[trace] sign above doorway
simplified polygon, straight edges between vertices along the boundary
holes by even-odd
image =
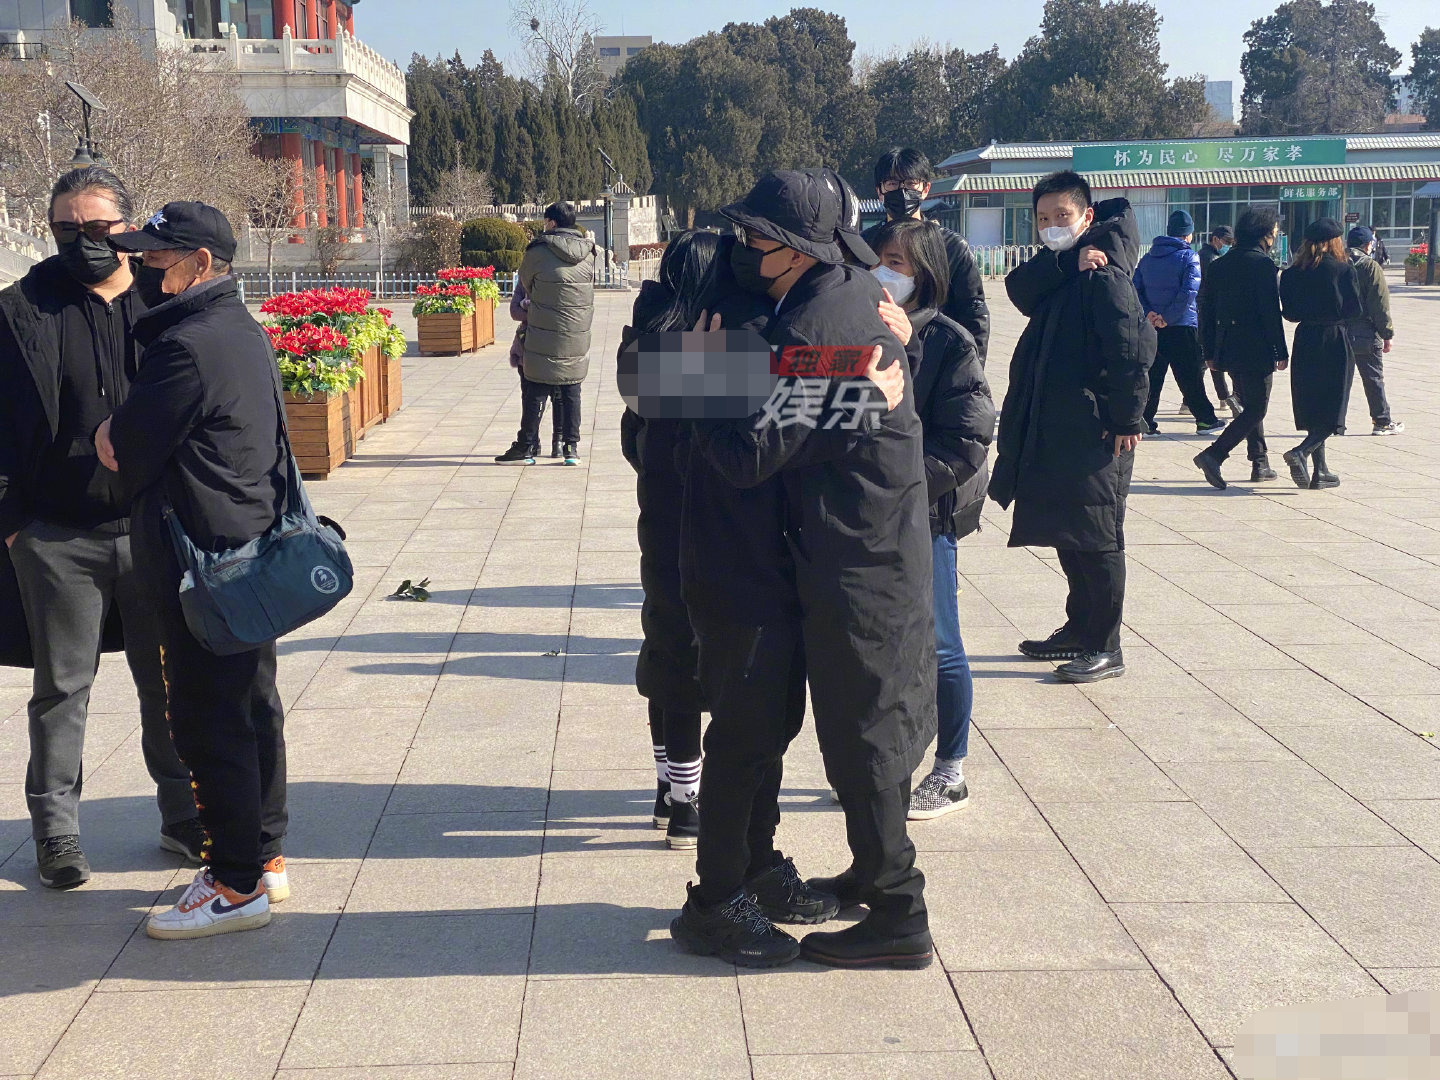
[[[1190,142],[1157,143],[1153,142],[1082,145],[1073,147],[1073,168],[1082,172],[1224,168],[1252,168],[1257,169],[1342,164],[1346,162],[1346,139],[1276,139],[1256,141],[1209,140]]]
[[[1280,201],[1304,201],[1333,200],[1341,198],[1342,192],[1342,185],[1338,184],[1320,185],[1297,185],[1280,187]]]

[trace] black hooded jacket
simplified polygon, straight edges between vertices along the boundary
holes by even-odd
[[[1096,204],[1093,225],[1068,252],[1041,251],[1007,275],[1006,288],[1013,303],[1029,320],[1012,358],[989,494],[1004,507],[1016,503],[1009,545],[1107,551],[1123,548],[1124,503],[1133,466],[1133,453],[1113,454],[1113,436],[1141,434],[1148,395],[1148,370],[1155,356],[1156,336],[1145,315],[1131,280],[1141,251],[1136,217],[1126,200],[1116,199]],[[1079,251],[1092,245],[1107,255],[1107,266],[1081,273],[1078,268]]]

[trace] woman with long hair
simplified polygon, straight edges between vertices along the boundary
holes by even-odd
[[[1281,273],[1279,289],[1284,319],[1298,323],[1291,352],[1291,388],[1295,425],[1307,433],[1303,442],[1283,455],[1295,485],[1314,489],[1339,486],[1340,478],[1326,468],[1325,441],[1344,421],[1348,400],[1352,354],[1345,323],[1364,312],[1354,270],[1348,260],[1341,224],[1329,218],[1314,221],[1304,232],[1304,241],[1292,264]],[[1313,458],[1313,474],[1308,468]]]
[[[872,271],[909,316],[912,333],[906,348],[912,371],[916,408],[922,423],[925,472],[930,505],[939,728],[934,767],[912,793],[908,816],[912,821],[937,817],[967,805],[968,791],[963,775],[973,703],[973,682],[960,630],[957,597],[957,540],[978,529],[988,482],[988,449],[994,433],[996,411],[972,334],[938,311],[946,300],[950,267],[941,230],[935,223],[916,219],[901,219],[887,223],[872,239],[881,264]]]

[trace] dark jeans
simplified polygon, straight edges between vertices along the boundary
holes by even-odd
[[[802,727],[805,709],[805,663],[799,624],[778,624],[760,627],[705,621],[696,624],[700,650],[699,677],[712,718],[705,734],[699,805],[700,829],[697,856],[699,902],[710,906],[728,900],[749,878],[773,866],[777,858],[773,839],[779,822],[778,796],[783,778],[783,754]]]
[[[915,865],[916,849],[908,836],[906,822],[912,785],[908,779],[900,785],[879,791],[838,792],[845,813],[847,837],[853,858],[852,867],[861,884],[863,897],[870,910],[865,922],[881,934],[900,936],[920,933],[928,930],[928,913],[923,899],[924,875]]]
[[[1149,371],[1149,399],[1144,416],[1147,421],[1153,423],[1158,408],[1167,368],[1173,373],[1186,405],[1190,410],[1197,424],[1213,425],[1217,419],[1214,408],[1207,397],[1203,382],[1200,347],[1196,328],[1187,326],[1168,326],[1157,331],[1157,347],[1155,360]]]
[[[1266,457],[1268,452],[1263,429],[1263,421],[1267,413],[1273,382],[1273,374],[1260,375],[1246,372],[1238,372],[1234,375],[1236,392],[1242,406],[1242,411],[1215,440],[1210,452],[1223,462],[1243,438],[1247,444],[1247,458],[1252,461]]]
[[[255,890],[265,862],[282,853],[282,842],[288,822],[283,708],[276,687],[276,652],[274,643],[253,651],[222,657],[209,652],[189,633],[176,595],[156,588],[170,724],[177,750],[194,777],[195,803],[209,838],[204,856],[216,879],[244,895]]]
[[[124,625],[126,656],[139,695],[142,755],[155,786],[162,823],[171,824],[196,816],[189,772],[178,757],[167,725],[158,633],[131,561],[130,537],[84,530],[35,521],[20,531],[9,554],[16,571],[35,658],[33,693],[29,706],[30,757],[24,786],[36,841],[79,832],[79,805],[83,787],[83,750],[89,698],[99,659],[102,630],[111,602],[118,604]]]
[[[1059,549],[1057,553],[1069,585],[1066,607],[1066,624],[1086,650],[1113,651],[1119,648],[1124,596],[1126,570],[1123,550],[1100,552]]]
[[[952,536],[939,535],[932,538],[934,610],[937,656],[937,706],[939,722],[937,756],[946,760],[964,759],[968,752],[968,738],[973,707],[973,681],[959,626],[957,591],[956,539]]]
[[[557,442],[562,441],[562,419],[561,412],[558,406],[559,398],[559,386],[550,386],[550,400],[556,403],[556,407],[551,411],[552,423],[552,439]],[[540,452],[540,447],[538,441],[538,427],[544,416],[545,404],[541,401],[539,409],[539,416],[536,420],[536,441],[526,447],[536,454]],[[521,371],[519,375],[522,386],[522,415],[523,413],[524,388],[527,381]],[[517,433],[517,440],[522,439],[525,433],[523,429]]]
[[[665,709],[652,701],[648,705],[652,745],[665,747],[667,761],[692,762],[701,757],[701,713]]]
[[[1347,323],[1347,332],[1351,342],[1354,359],[1354,365],[1348,374],[1352,385],[1355,369],[1359,370],[1370,414],[1375,426],[1388,425],[1392,419],[1385,391],[1383,372],[1384,343],[1368,319]]]
[[[522,423],[516,440],[531,448],[539,447],[539,425],[547,401],[554,397],[555,413],[558,418],[562,443],[577,447],[580,439],[582,383],[553,385],[535,382],[522,376]]]

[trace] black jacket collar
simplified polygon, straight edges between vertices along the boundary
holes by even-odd
[[[134,336],[142,346],[148,346],[165,331],[204,309],[237,296],[238,288],[235,278],[229,274],[188,289],[170,300],[149,310],[134,324]]]

